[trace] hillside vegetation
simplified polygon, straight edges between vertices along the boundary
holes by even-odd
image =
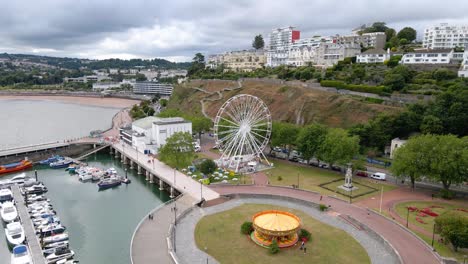
[[[195,114],[203,114],[200,100],[204,100],[205,113],[211,118],[215,117],[220,106],[229,98],[237,94],[250,94],[261,98],[268,106],[275,121],[282,121],[302,125],[317,122],[333,127],[349,128],[354,125],[364,123],[381,113],[395,113],[401,111],[399,107],[370,102],[361,97],[355,97],[343,95],[292,85],[286,86],[278,82],[270,82],[262,80],[255,81],[253,80],[243,81],[241,89],[238,82],[222,80],[195,80],[175,87],[173,96],[169,102],[168,107]]]

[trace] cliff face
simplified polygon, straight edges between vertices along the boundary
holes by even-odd
[[[196,80],[175,87],[174,94],[169,103],[169,107],[176,108],[188,113],[197,114],[205,114],[213,119],[222,104],[229,98],[237,94],[251,94],[260,98],[268,105],[274,121],[283,121],[302,125],[315,122],[325,124],[329,126],[347,128],[359,123],[365,123],[371,118],[381,113],[393,113],[401,110],[400,107],[367,102],[364,97],[342,95],[317,89],[306,88],[299,83],[285,85],[278,81],[260,80],[248,80],[240,82],[234,81],[204,80]]]

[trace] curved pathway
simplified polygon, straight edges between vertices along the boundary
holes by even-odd
[[[343,230],[353,237],[361,244],[368,254],[372,264],[391,264],[400,262],[398,256],[391,250],[380,240],[368,232],[356,229],[355,227],[340,219],[336,214],[320,212],[317,208],[310,206],[310,204],[306,204],[295,201],[291,201],[281,200],[281,197],[254,197],[246,198],[234,199],[219,205],[206,208],[196,208],[179,220],[177,228],[176,240],[177,250],[177,255],[180,263],[203,263],[207,260],[211,263],[218,263],[217,261],[197,247],[193,235],[189,239],[186,234],[194,234],[197,222],[204,216],[213,214],[231,209],[243,204],[271,204],[296,209],[301,211],[324,223]]]
[[[424,264],[440,263],[440,261],[428,246],[395,223],[385,218],[358,206],[347,203],[343,201],[328,197],[323,197],[322,203],[331,205],[332,210],[338,213],[349,215],[358,221],[364,224],[385,238],[398,252],[405,263],[426,263]],[[285,196],[320,203],[320,195],[313,193],[296,189],[267,186],[213,186],[212,189],[221,194],[236,194],[240,193],[255,194],[267,194]]]

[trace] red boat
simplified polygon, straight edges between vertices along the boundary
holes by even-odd
[[[0,174],[4,174],[19,171],[24,170],[32,167],[33,165],[31,161],[27,160],[22,160],[22,161],[14,163],[12,163],[4,165],[0,165]]]

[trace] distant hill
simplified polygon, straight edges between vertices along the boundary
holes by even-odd
[[[77,58],[59,57],[43,56],[24,54],[14,54],[2,53],[0,55],[0,59],[8,59],[13,61],[18,60],[28,61],[34,63],[46,64],[52,66],[74,70],[84,67],[92,70],[106,68],[116,68],[120,69],[137,67],[139,66],[148,68],[153,67],[167,69],[186,69],[190,66],[189,62],[176,63],[163,59],[156,58],[147,60],[141,59],[129,59],[131,60],[113,59],[98,60],[82,59]]]

